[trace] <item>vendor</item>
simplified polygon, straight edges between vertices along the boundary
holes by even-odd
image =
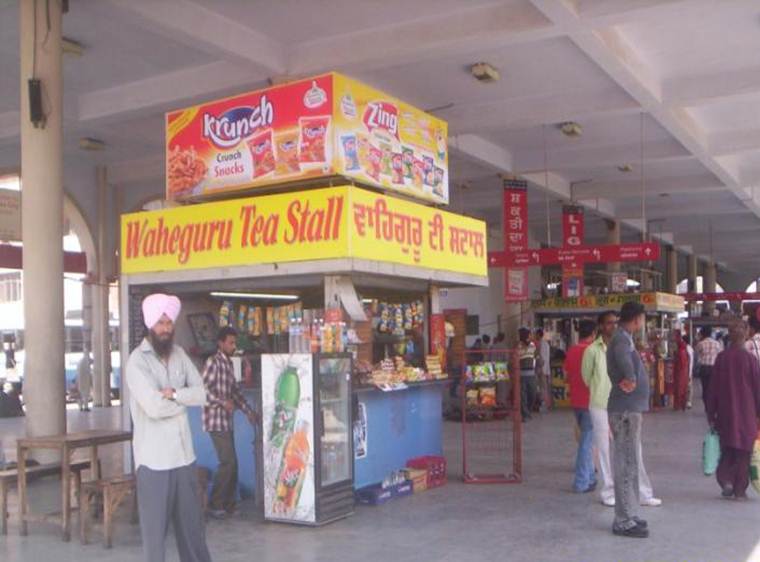
[[[203,428],[210,436],[219,459],[219,466],[214,478],[210,504],[210,514],[213,518],[222,519],[236,512],[236,495],[238,480],[238,467],[234,441],[233,418],[235,410],[239,409],[245,413],[251,425],[258,425],[259,417],[245,399],[235,379],[231,357],[236,353],[237,331],[228,326],[220,330],[217,337],[218,352],[207,363],[203,375],[203,379],[207,397],[207,404],[203,409]]]

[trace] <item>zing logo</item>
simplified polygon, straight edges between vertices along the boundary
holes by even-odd
[[[398,109],[395,105],[388,102],[369,102],[364,113],[363,121],[368,130],[371,132],[376,129],[386,130],[397,139],[399,139],[399,114]]]
[[[203,137],[209,139],[217,148],[228,149],[234,147],[243,139],[249,136],[259,128],[271,125],[274,119],[274,107],[265,94],[261,96],[259,105],[255,107],[238,107],[230,109],[218,117],[206,112],[203,117]]]

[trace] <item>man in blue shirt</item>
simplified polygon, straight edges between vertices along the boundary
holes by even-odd
[[[620,326],[610,342],[607,352],[608,373],[612,386],[608,403],[609,416],[614,442],[615,516],[612,533],[619,536],[646,538],[649,534],[646,522],[638,517],[639,497],[639,474],[642,415],[649,407],[649,377],[634,343],[634,334],[640,333],[645,325],[645,309],[640,303],[628,302],[621,307]]]

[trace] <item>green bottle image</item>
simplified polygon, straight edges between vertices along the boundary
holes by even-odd
[[[294,366],[288,365],[280,374],[277,380],[275,391],[275,406],[270,437],[270,441],[274,447],[281,448],[289,435],[293,432],[300,398],[300,382],[297,370]]]

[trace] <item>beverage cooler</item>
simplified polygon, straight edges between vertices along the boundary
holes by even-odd
[[[352,359],[350,354],[269,354],[262,356],[262,390],[264,505],[266,520],[310,525],[321,525],[353,514],[354,502],[352,394],[351,383]]]

